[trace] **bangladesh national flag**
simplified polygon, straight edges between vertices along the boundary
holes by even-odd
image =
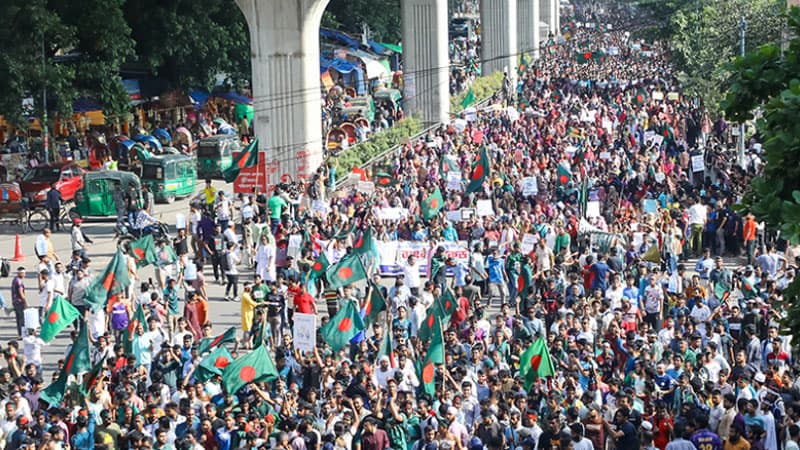
[[[342,348],[357,334],[365,328],[363,321],[353,301],[347,301],[344,307],[327,323],[320,329],[323,340],[331,347],[334,352],[338,352]]]
[[[379,314],[383,311],[387,309],[387,304],[380,287],[371,280],[368,282],[370,289],[369,297],[364,308],[364,317],[365,327],[368,326],[378,320]]]
[[[202,355],[207,351],[214,349],[225,343],[232,342],[236,341],[236,327],[231,327],[222,334],[213,338],[203,338],[200,342],[198,346],[198,354]]]
[[[606,53],[598,50],[599,51],[592,52],[592,57],[594,61],[600,64],[604,63],[606,60]]]
[[[227,365],[223,372],[223,383],[229,395],[233,395],[237,392],[244,386],[250,383],[272,381],[278,378],[278,371],[265,345],[262,345],[245,355]]]
[[[638,105],[642,105],[646,102],[648,97],[646,92],[643,88],[639,88],[636,92],[633,99],[634,104]]]
[[[542,378],[555,375],[555,369],[545,342],[544,337],[539,337],[522,355],[520,359],[520,374],[524,381],[524,385],[526,390],[530,388],[531,384],[538,378]]]
[[[224,180],[228,183],[235,181],[239,174],[241,169],[253,167],[257,165],[258,161],[258,138],[255,138],[250,144],[237,155],[233,158],[233,164],[222,172]]]
[[[754,298],[758,296],[758,289],[754,286],[752,282],[743,278],[741,286],[741,291],[745,299],[749,299]]]
[[[717,299],[722,302],[726,300],[730,295],[730,287],[728,283],[722,282],[717,282],[714,287],[714,294]]]
[[[328,260],[324,252],[321,252],[319,256],[312,265],[308,275],[308,282],[310,283],[314,280],[318,279],[322,275],[324,274],[330,265]]]
[[[154,240],[152,235],[148,235],[130,243],[130,254],[136,261],[137,267],[141,268],[150,264],[157,264],[158,260],[155,247]]]
[[[429,220],[437,215],[444,205],[444,200],[439,189],[438,185],[433,193],[429,194],[427,198],[422,201],[421,208],[422,216],[424,220]]]
[[[517,292],[520,297],[524,299],[528,297],[530,289],[532,284],[533,274],[531,266],[527,264],[522,266],[520,273],[517,278]]]
[[[94,365],[92,367],[90,371],[84,375],[84,379],[81,385],[80,390],[84,395],[88,396],[93,388],[97,385],[102,373],[105,366],[106,359],[104,357]]]
[[[372,228],[368,227],[356,240],[353,244],[353,252],[360,255],[373,255],[373,256],[377,254],[377,246],[375,240],[372,235]]]
[[[367,278],[366,270],[358,254],[354,253],[350,253],[342,258],[338,263],[328,268],[326,274],[330,289],[334,289],[348,285]]]
[[[559,186],[564,186],[568,184],[572,179],[572,175],[569,169],[564,166],[559,164],[557,168],[557,178]]]
[[[193,375],[195,381],[202,383],[210,379],[215,375],[222,375],[227,366],[233,362],[233,358],[225,346],[220,346],[204,357],[199,364]]]
[[[374,184],[379,187],[390,187],[396,185],[398,182],[397,178],[385,172],[379,172],[374,175],[373,180]]]
[[[443,323],[449,323],[450,318],[458,311],[459,307],[458,303],[453,292],[450,288],[446,288],[440,297],[436,299],[439,304],[440,308],[444,315],[443,318]]]
[[[49,343],[59,333],[70,324],[74,322],[80,315],[79,311],[62,296],[57,295],[54,299],[52,304],[46,315],[42,324],[40,336],[45,343]]]
[[[88,334],[85,322],[82,319],[78,335],[67,356],[64,365],[59,374],[57,380],[41,391],[40,399],[46,402],[51,406],[56,406],[60,404],[66,391],[68,378],[71,375],[76,375],[91,368],[89,352],[89,347]]]
[[[562,101],[564,97],[562,92],[561,91],[557,89],[550,94],[551,101],[557,102],[561,102]]]
[[[486,147],[482,147],[480,151],[476,157],[476,161],[472,168],[469,180],[469,183],[465,191],[467,194],[481,190],[484,182],[490,173],[490,159]]]
[[[665,125],[662,130],[662,135],[665,141],[673,141],[674,139],[674,130],[671,126]]]
[[[442,320],[444,316],[444,313],[438,303],[434,302],[427,310],[425,318],[421,324],[418,331],[418,338],[424,342],[430,340],[436,335],[442,333]]]
[[[593,56],[593,52],[589,51],[585,51],[583,52],[578,52],[576,55],[576,62],[580,64],[586,64],[590,62],[592,60]]]
[[[397,363],[394,351],[393,350],[392,342],[390,334],[387,329],[384,333],[379,350],[377,355],[378,359],[382,358],[384,356],[388,356],[390,363],[391,368],[397,368]]]
[[[157,260],[156,264],[160,267],[164,267],[175,263],[178,259],[177,255],[174,249],[171,245],[163,245],[157,249]]]
[[[451,156],[443,153],[440,163],[440,172],[445,173],[452,171],[459,171],[460,169],[458,164],[456,160]]]
[[[474,91],[470,87],[465,95],[465,96],[461,102],[461,106],[465,109],[472,105],[475,101],[475,96]]]
[[[128,326],[123,332],[123,343],[126,353],[132,353],[133,349],[133,344],[132,340],[137,328],[139,324],[145,325],[147,321],[145,313],[141,304],[139,304],[132,318],[129,319]]]
[[[443,339],[440,328],[438,334],[434,334],[431,338],[430,343],[427,348],[426,356],[421,371],[421,376],[420,378],[423,383],[425,392],[431,395],[435,395],[435,378],[436,364],[444,364],[444,350]]]
[[[128,273],[127,260],[125,256],[119,248],[107,266],[102,273],[97,276],[88,287],[86,292],[85,301],[90,307],[93,312],[100,310],[105,308],[110,297],[126,289],[131,283]]]

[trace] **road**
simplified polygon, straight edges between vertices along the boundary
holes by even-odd
[[[92,261],[90,267],[95,275],[103,270],[116,250],[116,242],[114,238],[114,220],[93,220],[89,219],[83,225],[85,232],[93,241],[88,254]],[[29,232],[20,236],[24,258],[22,262],[11,262],[11,276],[0,280],[0,291],[9,305],[11,301],[10,290],[11,281],[18,267],[25,267],[27,271],[25,283],[29,302],[38,306],[38,285],[36,277],[38,261],[34,254],[35,241],[39,233]],[[211,282],[208,287],[209,299],[209,313],[215,334],[233,326],[240,327],[240,303],[222,301],[224,294],[224,287],[214,283],[210,265],[205,272]],[[69,341],[69,327],[43,349],[45,380],[49,380],[50,373],[55,370],[58,359],[64,357],[64,351]],[[175,233],[175,217],[177,213],[188,215],[189,207],[189,199],[182,199],[170,204],[156,204],[156,218],[170,225],[171,231]],[[9,259],[13,258],[16,234],[20,228],[0,224],[0,256]],[[16,325],[13,309],[9,315],[0,311],[0,345],[5,349],[9,341],[16,338]],[[56,252],[63,261],[68,261],[71,254],[69,231],[54,232],[51,238]],[[145,267],[139,271],[139,279],[155,278],[153,267]],[[215,188],[230,192],[232,187],[220,181],[215,183]],[[249,279],[249,273],[244,271],[239,280]]]

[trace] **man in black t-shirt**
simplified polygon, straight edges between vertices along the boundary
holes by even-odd
[[[614,422],[615,428],[611,428],[611,434],[615,441],[615,446],[616,450],[640,450],[639,437],[636,428],[629,420],[630,410],[626,407],[621,407],[616,412],[614,416]]]
[[[270,285],[270,291],[267,295],[266,299],[267,313],[267,319],[270,326],[271,332],[273,339],[276,339],[282,335],[282,317],[281,312],[286,300],[284,295],[279,291],[277,282]]]

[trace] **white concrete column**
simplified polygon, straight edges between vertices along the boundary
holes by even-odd
[[[482,75],[487,75],[507,69],[509,76],[516,77],[517,62],[519,58],[517,42],[517,0],[480,0],[482,59]]]
[[[554,35],[557,36],[561,35],[560,20],[560,0],[552,0],[551,3],[552,10],[551,11],[551,23],[552,21],[551,31],[553,31]]]
[[[539,6],[539,0],[518,0],[517,5],[517,28],[519,39],[518,45],[519,51],[529,54],[535,60],[539,58],[539,49],[540,45],[539,32],[539,23],[540,19]]]
[[[319,60],[319,28],[321,17],[329,0],[236,0],[248,23],[251,39],[252,81],[254,101],[254,131],[259,140],[259,150],[266,154],[267,185],[274,185],[284,180],[309,177],[323,162],[323,139],[322,135]]]
[[[553,29],[552,16],[553,6],[552,8],[553,3],[557,2],[559,0],[537,0],[539,3],[540,21],[547,24],[547,31],[552,33]]]
[[[403,102],[406,113],[420,117],[425,123],[440,123],[449,121],[450,96],[449,91],[448,19],[447,0],[402,0],[403,54],[403,73],[404,95]]]

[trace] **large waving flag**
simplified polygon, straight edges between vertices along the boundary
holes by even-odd
[[[258,161],[258,138],[256,138],[233,159],[233,164],[222,172],[224,180],[228,183],[235,181],[242,169],[253,167],[257,165]]]
[[[365,328],[363,321],[353,301],[347,301],[344,307],[327,323],[320,329],[324,341],[332,348],[334,352],[338,352],[342,348],[357,334]]]
[[[89,351],[88,333],[86,324],[82,319],[78,335],[69,352],[62,368],[56,381],[50,384],[48,387],[41,391],[40,399],[46,402],[51,406],[58,406],[61,402],[66,391],[68,378],[71,375],[76,375],[90,369],[91,365]]]
[[[351,253],[342,258],[338,263],[328,268],[326,273],[329,284],[329,288],[334,289],[348,285],[367,278],[366,270],[361,260],[359,255],[355,253]]]
[[[421,210],[423,219],[429,220],[437,215],[444,205],[444,200],[441,194],[439,187],[437,186],[434,192],[429,195],[421,204]]]
[[[222,375],[227,366],[233,362],[233,358],[227,349],[223,346],[217,348],[203,358],[199,364],[193,376],[196,382],[204,382],[210,379],[215,375]]]
[[[427,349],[426,357],[421,370],[421,379],[423,383],[425,392],[431,395],[435,395],[435,364],[444,364],[444,350],[443,339],[441,329],[439,329],[438,333],[433,335]]]
[[[104,309],[110,297],[127,289],[131,282],[128,274],[127,259],[120,249],[118,249],[103,272],[93,280],[86,292],[85,301],[90,307],[93,312]]]
[[[59,295],[54,298],[51,308],[48,311],[42,324],[40,336],[43,341],[47,343],[53,340],[58,333],[59,333],[71,323],[75,321],[80,315],[79,311],[63,297]]]
[[[370,288],[369,292],[369,297],[366,302],[364,309],[364,317],[365,327],[368,326],[378,320],[379,313],[387,309],[387,305],[386,300],[382,294],[381,287],[370,280],[368,284]]]
[[[158,258],[155,247],[154,240],[152,235],[147,235],[139,239],[130,243],[130,255],[135,259],[136,263],[139,268],[152,264],[158,264]]]
[[[258,382],[268,382],[277,379],[279,375],[276,367],[266,347],[263,345],[227,365],[223,373],[223,383],[229,395],[233,395],[242,387],[249,383]]]
[[[232,342],[236,341],[236,327],[230,327],[222,334],[213,338],[203,338],[200,342],[198,346],[198,354],[202,355],[207,351],[212,350],[216,348],[224,343]]]
[[[490,160],[486,148],[482,147],[477,157],[476,162],[472,169],[470,176],[469,183],[465,191],[467,194],[481,190],[484,182],[490,173]]]
[[[542,378],[555,375],[555,369],[546,344],[544,338],[540,337],[521,355],[520,364],[520,374],[523,378],[526,390],[530,388],[531,384],[538,378]]]

